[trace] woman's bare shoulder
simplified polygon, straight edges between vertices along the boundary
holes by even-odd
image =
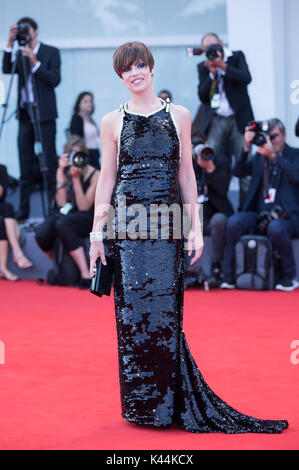
[[[121,118],[121,113],[119,109],[116,109],[106,114],[102,117],[101,124],[105,126],[113,125],[114,124],[118,122]]]
[[[180,134],[191,126],[191,114],[189,110],[185,107],[181,105],[177,105],[171,104],[172,113],[174,117],[176,123]]]
[[[117,135],[118,135],[122,117],[121,113],[119,109],[110,112],[103,116],[102,120],[101,121],[101,128],[100,132],[102,137],[101,138],[106,135],[111,137],[112,136],[114,141],[118,140],[117,139]]]
[[[191,116],[191,114],[190,112],[185,106],[181,105],[176,105],[172,103],[171,104],[172,110],[178,117],[182,119],[186,119],[186,118]]]

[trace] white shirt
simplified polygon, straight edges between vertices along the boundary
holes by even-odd
[[[226,73],[221,69],[217,67],[218,79],[218,83],[220,98],[220,103],[219,107],[215,109],[216,114],[227,117],[230,116],[234,115],[234,112],[231,107],[227,98],[224,88],[223,81],[223,77]],[[228,58],[232,55],[232,51],[229,49],[223,46],[224,54],[223,60],[226,64]],[[214,81],[214,75],[210,72],[210,79],[211,77]]]
[[[84,137],[85,142],[87,149],[98,149],[98,136],[99,134],[97,126],[90,121],[86,119],[83,119]]]

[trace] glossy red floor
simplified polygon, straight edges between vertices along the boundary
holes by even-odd
[[[15,284],[0,280],[0,347],[5,352],[4,363],[0,365],[0,449],[204,449],[299,449],[299,290],[289,293],[280,292],[208,291],[189,290],[185,293],[184,312],[184,328],[190,348],[199,368],[210,387],[223,399],[243,413],[266,419],[288,419],[290,427],[281,434],[272,435],[258,434],[227,435],[222,433],[208,434],[192,434],[178,428],[161,431],[144,428],[125,422],[120,415],[116,335],[112,297],[99,299],[87,292],[76,289],[39,286],[32,281],[22,281]],[[298,340],[297,353],[290,345]]]

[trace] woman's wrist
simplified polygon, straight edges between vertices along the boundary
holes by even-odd
[[[104,237],[104,232],[102,231],[98,231],[96,232],[90,232],[90,240],[91,244],[93,242],[103,241]]]

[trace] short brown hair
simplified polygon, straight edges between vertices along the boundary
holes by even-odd
[[[143,62],[152,70],[154,66],[154,59],[152,54],[149,48],[143,43],[138,41],[128,42],[120,46],[115,52],[113,56],[113,63],[114,69],[118,76],[122,79],[122,74],[126,68],[131,66],[139,60]]]
[[[88,153],[85,142],[83,138],[77,135],[73,135],[71,136],[70,136],[65,144],[64,149],[64,153],[68,153],[67,154],[71,153],[74,146],[78,146],[82,152]]]

